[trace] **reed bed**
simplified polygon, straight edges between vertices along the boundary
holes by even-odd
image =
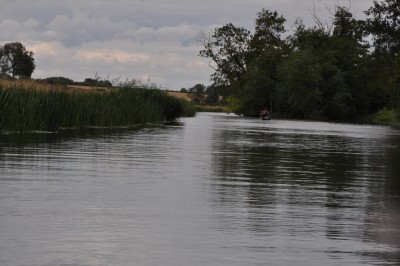
[[[168,120],[174,120],[183,115],[184,111],[183,103],[179,100],[167,95],[161,90],[138,88],[116,88],[103,92],[92,91],[78,92],[65,91],[61,88],[54,88],[50,89],[46,86],[32,82],[0,82],[0,130],[5,131],[14,131],[23,132],[39,130],[48,131],[56,131],[61,128],[109,127],[128,126],[149,123],[162,122]]]

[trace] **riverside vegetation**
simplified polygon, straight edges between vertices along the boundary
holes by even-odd
[[[213,89],[225,98],[231,112],[247,116],[258,116],[261,109],[266,107],[273,111],[274,117],[294,119],[320,120],[354,122],[370,122],[400,125],[400,0],[375,0],[370,8],[364,12],[367,17],[363,20],[356,19],[351,12],[351,1],[347,7],[336,5],[329,10],[330,18],[319,18],[315,12],[310,14],[316,23],[310,27],[305,25],[299,17],[289,30],[285,18],[277,12],[264,9],[257,13],[253,31],[229,23],[201,35],[204,48],[198,54],[210,60],[210,67],[214,70],[211,76]]]
[[[195,111],[189,104],[168,95],[162,90],[141,87],[135,88],[111,88],[100,91],[93,90],[81,91],[68,91],[59,86],[50,88],[34,81],[1,81],[0,86],[0,130],[9,132],[48,131],[56,131],[63,128],[107,127],[130,126],[151,123],[156,123],[175,120],[182,116],[194,115]]]

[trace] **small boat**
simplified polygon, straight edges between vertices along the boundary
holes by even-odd
[[[260,119],[265,120],[271,120],[271,116],[269,115],[260,115]]]
[[[269,120],[271,119],[271,115],[269,111],[266,109],[265,109],[261,111],[260,114],[260,119],[265,120]]]

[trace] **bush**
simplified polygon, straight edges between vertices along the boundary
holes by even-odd
[[[184,100],[180,100],[183,106],[183,116],[186,117],[194,117],[196,114],[196,107],[190,102]]]
[[[227,99],[227,112],[232,113],[239,114],[239,115],[243,114],[242,110],[243,108],[243,104],[241,100],[233,97],[231,96],[230,95]]]
[[[66,85],[73,84],[74,82],[73,80],[68,78],[62,77],[49,77],[42,80],[43,81],[50,84],[55,84]]]
[[[376,114],[375,115],[373,119],[374,122],[378,124],[389,125],[394,125],[399,123],[399,118],[398,111],[397,113],[394,109],[390,109],[384,108]]]

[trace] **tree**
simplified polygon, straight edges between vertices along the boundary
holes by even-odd
[[[363,21],[355,20],[348,7],[335,6],[335,11],[331,13],[333,17],[329,26],[318,22],[315,27],[306,28],[300,19],[296,21],[294,33],[288,39],[290,47],[290,53],[286,55],[279,66],[280,82],[276,95],[276,111],[282,115],[291,117],[302,118],[340,120],[353,120],[360,119],[382,107],[387,103],[387,94],[384,88],[384,80],[380,76],[385,71],[380,71],[374,67],[375,63],[371,59],[367,44],[364,40]]]
[[[332,89],[330,100],[328,96],[326,105],[331,107],[327,109],[328,115],[333,118],[337,118],[346,120],[350,120],[367,115],[371,107],[371,103],[375,97],[371,97],[371,92],[377,88],[371,86],[371,81],[372,73],[368,73],[366,65],[370,59],[368,50],[370,46],[363,39],[365,22],[354,19],[349,7],[336,6],[333,21],[333,31],[330,38],[332,43],[331,47],[335,60],[335,65],[338,69],[345,85],[344,87],[338,86]],[[342,116],[335,114],[342,114]]]
[[[3,46],[0,46],[0,66],[2,74],[10,74],[13,78],[20,77],[25,77],[30,78],[35,68],[35,65],[32,51],[27,51],[25,47],[21,43],[17,42],[8,43]]]
[[[307,28],[300,19],[296,21],[294,32],[283,40],[282,36],[286,33],[284,25],[286,20],[276,12],[264,9],[258,13],[253,36],[247,29],[236,27],[231,24],[215,29],[212,35],[203,36],[204,49],[200,51],[200,56],[210,58],[210,65],[215,71],[212,76],[213,84],[225,98],[231,111],[248,116],[258,115],[260,109],[266,107],[274,109],[274,113],[282,116],[299,118],[340,120],[351,121],[364,119],[369,115],[385,107],[399,108],[400,104],[400,0],[374,0],[374,6],[365,12],[369,16],[366,21],[356,20],[350,11],[350,7],[335,6],[334,12],[329,11],[332,16],[329,24],[323,23],[313,14],[316,23],[314,27]],[[372,50],[367,40],[373,39]],[[228,93],[222,93],[227,88]]]
[[[282,81],[277,94],[278,106],[278,111],[287,115],[293,118],[298,118],[317,119],[323,117],[322,103],[323,101],[322,90],[325,83],[323,77],[323,68],[322,64],[327,62],[320,63],[322,59],[311,49],[305,49],[292,54],[291,57],[280,66],[279,71]]]
[[[364,63],[367,53],[366,47],[362,44],[362,38],[359,21],[354,20],[348,8],[336,7],[333,22],[328,31],[321,27],[313,27],[306,29],[302,21],[297,21],[296,30],[290,38],[292,52],[280,66],[280,88],[277,95],[280,112],[292,117],[314,119],[350,120],[359,115],[361,107],[359,103],[368,104],[360,95],[365,94],[365,75],[363,69]]]
[[[273,12],[262,8],[262,12],[257,13],[257,17],[255,25],[255,32],[254,36],[251,41],[251,49],[252,49],[258,52],[262,52],[269,48],[281,49],[285,42],[281,39],[281,35],[286,32],[284,25],[286,20],[281,14],[281,16],[275,11]]]
[[[64,85],[73,84],[74,82],[73,80],[68,78],[62,77],[49,77],[44,79],[43,80],[43,81],[51,84],[60,84]]]
[[[195,86],[189,89],[189,93],[191,93],[191,95],[193,102],[199,103],[203,103],[205,99],[205,89],[206,89],[205,85],[201,84],[196,84]]]
[[[361,22],[354,19],[352,13],[351,13],[349,8],[338,6],[337,6],[335,11],[333,23],[333,36],[337,36],[345,38],[352,39],[359,41],[361,41],[361,40],[363,36],[361,26]]]
[[[105,79],[101,79],[98,77],[94,78],[96,79],[90,78],[85,78],[85,79],[83,83],[86,86],[103,87],[112,87],[112,83],[109,81]]]
[[[272,111],[273,98],[275,94],[276,88],[279,81],[277,71],[278,66],[284,58],[288,50],[285,40],[280,36],[286,32],[284,25],[286,19],[275,11],[274,12],[264,9],[257,14],[255,25],[255,33],[251,40],[246,77],[245,93],[241,97],[244,109],[243,114],[250,116],[259,116],[259,110],[267,107]]]
[[[379,53],[388,53],[392,55],[397,54],[400,50],[400,1],[396,0],[386,0],[378,2],[379,1],[374,0],[374,5],[365,12],[368,17],[366,21],[367,29],[373,38],[375,51]]]
[[[206,92],[205,92],[207,96],[206,101],[207,104],[214,105],[219,104],[220,98],[220,88],[212,85],[206,88]]]
[[[215,71],[211,78],[217,86],[228,85],[235,91],[240,91],[243,87],[245,81],[244,78],[247,68],[246,58],[247,58],[249,45],[251,36],[249,31],[243,28],[236,27],[230,23],[222,27],[215,29],[211,35],[203,34],[202,39],[204,49],[199,52],[200,57],[210,58],[210,65]]]
[[[285,42],[281,39],[281,35],[285,32],[284,24],[286,20],[276,12],[264,9],[257,14],[255,33],[253,37],[247,29],[236,27],[230,24],[215,29],[212,35],[203,35],[203,41],[204,49],[200,51],[200,56],[210,58],[213,64],[209,64],[215,71],[212,77],[215,87],[229,87],[231,91],[230,96],[236,107],[231,109],[236,113],[251,116],[257,115],[260,108],[266,107],[271,100],[277,80],[276,68],[283,56],[285,48]]]
[[[396,0],[387,0],[377,1],[375,0],[372,7],[365,11],[367,16],[366,25],[367,33],[372,36],[374,50],[373,51],[371,61],[371,78],[375,87],[376,98],[374,105],[375,112],[387,106],[398,108],[400,107],[400,78],[398,73],[399,69],[400,45],[400,1]]]

